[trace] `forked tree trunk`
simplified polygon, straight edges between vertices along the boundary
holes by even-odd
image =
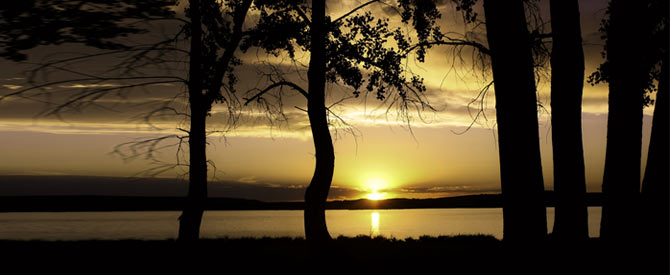
[[[584,57],[582,43],[580,22],[579,5],[577,0],[550,0],[551,23],[553,43],[551,57],[551,111],[554,176],[554,189],[557,201],[555,209],[555,219],[553,235],[562,240],[578,241],[588,239],[587,207],[585,198],[586,194],[584,155],[582,139],[582,100],[584,76]]]
[[[186,242],[198,240],[199,236],[200,226],[207,196],[207,172],[206,149],[206,121],[207,109],[204,105],[204,101],[202,82],[202,76],[201,35],[202,31],[200,15],[200,5],[199,0],[190,0],[191,36],[191,41],[189,75],[189,80],[188,84],[189,92],[190,120],[189,143],[189,187],[184,209],[179,219],[179,230],[178,241]]]
[[[325,102],[325,31],[325,0],[313,0],[312,5],[312,20],[310,29],[311,41],[311,54],[308,72],[308,114],[314,142],[316,162],[314,174],[305,194],[305,201],[304,222],[306,239],[311,246],[316,248],[321,247],[331,238],[328,232],[325,216],[325,206],[334,171],[334,151],[331,137],[328,126]]]
[[[484,0],[484,6],[488,41],[490,50],[495,89],[500,168],[503,205],[503,227],[504,241],[508,243],[537,243],[546,237],[547,228],[544,201],[544,192],[539,141],[536,92],[532,57],[523,1],[519,0],[512,1]]]

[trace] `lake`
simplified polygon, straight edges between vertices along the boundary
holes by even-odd
[[[47,240],[85,240],[92,239],[105,240],[128,239],[153,240],[172,239],[177,237],[179,211],[141,211],[139,212],[24,212],[0,213],[0,239],[28,240],[32,239]],[[502,208],[484,208],[482,209],[408,209],[386,210],[327,210],[326,215],[329,231],[333,237],[341,235],[348,236],[364,235],[394,237],[399,239],[416,238],[425,235],[487,234],[502,239]],[[303,212],[296,210],[265,210],[261,211],[207,211],[204,216],[201,231],[201,238],[244,237],[304,237],[303,224]],[[601,207],[588,207],[590,237],[599,237]],[[554,208],[547,208],[548,230],[552,230],[554,217]]]

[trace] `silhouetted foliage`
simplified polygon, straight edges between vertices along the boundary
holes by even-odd
[[[170,100],[147,113],[145,120],[150,124],[154,116],[169,114],[188,117],[190,126],[186,136],[173,135],[121,144],[114,150],[128,160],[143,154],[153,160],[155,151],[164,148],[166,140],[177,138],[176,146],[181,150],[183,141],[189,140],[188,161],[190,184],[184,211],[180,219],[179,240],[194,240],[198,237],[207,184],[206,120],[214,103],[218,102],[226,104],[232,126],[235,122],[239,104],[234,94],[236,80],[233,68],[242,63],[235,56],[244,31],[242,27],[252,1],[246,0],[221,2],[212,0],[194,1],[187,6],[186,14],[190,21],[175,17],[176,2],[168,0],[144,1],[73,1],[45,0],[23,2],[19,5],[8,5],[0,9],[3,15],[0,21],[2,56],[15,60],[22,60],[26,58],[24,51],[40,45],[58,45],[66,43],[84,44],[106,50],[100,53],[83,54],[68,58],[45,61],[29,73],[29,87],[3,96],[14,96],[40,100],[45,97],[50,109],[44,113],[59,115],[67,109],[79,111],[86,107],[95,106],[100,99],[111,94],[124,98],[133,89],[157,84],[182,83],[188,86],[188,112],[182,111],[173,106],[178,99]],[[120,39],[126,36],[141,34],[157,30],[146,24],[155,20],[175,20],[184,24],[170,38],[154,43],[137,45]],[[88,88],[76,90],[62,102],[54,101],[51,97],[56,91],[43,92],[43,88],[56,87],[65,83],[78,83],[95,84]],[[75,66],[76,62],[95,60],[100,57],[111,58],[114,62],[109,63],[108,75],[96,74]],[[70,73],[70,79],[38,83],[35,78],[38,73],[48,74],[53,71]],[[152,171],[152,175],[184,165],[178,157],[176,165],[163,165]],[[174,72],[174,67],[179,67],[184,59],[189,66],[185,77],[183,71]],[[185,49],[180,48],[181,42],[187,42],[190,46]],[[124,148],[132,152],[128,155],[122,152]],[[59,89],[59,93],[70,91]]]
[[[281,75],[275,76],[274,83],[250,97],[246,103],[254,102],[265,103],[263,95],[274,88],[287,86],[297,91],[307,99],[307,110],[315,146],[316,165],[313,177],[306,191],[305,200],[305,233],[308,241],[318,247],[330,239],[325,220],[325,205],[334,170],[334,152],[329,127],[328,115],[335,115],[325,104],[326,93],[325,86],[327,82],[341,84],[353,88],[353,97],[359,97],[363,93],[374,94],[376,98],[397,106],[402,114],[406,114],[408,108],[429,108],[424,99],[423,93],[426,89],[421,78],[405,70],[402,63],[407,57],[407,51],[390,48],[387,43],[395,41],[404,46],[405,36],[399,28],[394,30],[389,27],[389,19],[376,18],[370,12],[358,13],[361,8],[379,1],[368,1],[341,17],[333,19],[325,14],[325,1],[313,1],[310,7],[305,1],[287,0],[283,1],[257,1],[261,15],[257,28],[252,39],[243,42],[243,48],[257,46],[276,56],[285,53],[293,59],[298,51],[310,51],[310,62],[308,72],[308,90],[297,84],[286,80]],[[404,16],[402,20],[408,21],[411,16]]]
[[[119,41],[118,38],[136,34],[146,33],[148,30],[140,22],[169,19],[174,17],[174,11],[170,8],[175,5],[175,0],[157,0],[145,1],[139,0],[109,1],[99,0],[87,1],[65,0],[26,0],[0,6],[0,56],[16,61],[26,60],[26,55],[25,51],[42,45],[58,45],[66,43],[77,43],[102,49],[127,49],[131,46]]]

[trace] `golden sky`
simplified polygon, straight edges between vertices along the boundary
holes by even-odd
[[[395,109],[386,112],[386,106],[376,101],[374,97],[347,100],[333,109],[353,128],[340,125],[332,129],[335,140],[336,161],[333,188],[354,189],[357,195],[331,194],[331,199],[358,198],[376,190],[388,197],[434,197],[465,194],[499,192],[499,175],[493,91],[486,97],[486,119],[472,120],[478,105],[469,105],[490,77],[476,70],[472,72],[471,62],[453,64],[452,51],[446,47],[432,48],[423,65],[410,60],[407,64],[411,71],[424,77],[428,88],[426,96],[436,111],[412,112],[410,122],[399,120]],[[34,117],[45,106],[38,102],[20,99],[11,99],[0,102],[0,175],[60,175],[141,176],[158,164],[141,157],[129,161],[111,153],[115,146],[127,142],[177,133],[176,127],[187,128],[182,118],[167,118],[155,121],[151,128],[138,117],[147,110],[147,103],[159,104],[184,90],[180,85],[157,85],[129,93],[127,98],[104,98],[101,104],[114,110],[92,107],[81,113],[69,113],[61,117]],[[226,130],[226,109],[222,106],[214,106],[209,123],[211,131],[227,130],[209,135],[208,157],[217,167],[210,167],[211,180],[261,186],[304,187],[309,183],[314,167],[313,149],[306,114],[293,106],[304,107],[305,103],[300,97],[287,92],[283,96],[285,112],[288,120],[269,123],[266,114],[254,107],[244,110],[236,128]],[[584,83],[583,123],[588,192],[601,191],[607,115],[607,85],[592,86]],[[602,43],[597,32],[606,1],[580,1],[587,75],[594,71],[601,60]],[[552,169],[549,83],[546,77],[538,82],[539,98],[545,108],[538,115],[545,184],[545,189],[553,189]],[[25,79],[20,72],[31,66],[24,64],[15,64],[2,60],[0,66],[0,94],[8,93],[24,87]],[[240,91],[259,86],[258,73],[267,56],[253,52],[243,56],[246,65],[239,67]],[[460,15],[449,5],[443,8],[442,29],[462,33],[467,29],[460,22]],[[328,12],[335,17],[362,2],[351,0],[330,4]],[[167,163],[175,163],[178,155],[174,146],[158,152],[157,158]],[[352,91],[330,84],[328,102],[335,102]],[[643,164],[646,157],[652,109],[645,109]],[[61,48],[44,47],[31,54],[31,61],[35,62]],[[170,178],[183,177],[186,171],[184,167],[177,167],[157,176]],[[69,83],[55,88],[82,89],[91,84]],[[547,1],[540,1],[542,15],[548,18]],[[86,65],[93,71],[105,65],[96,63]],[[270,59],[276,65],[287,65],[286,60]],[[384,14],[381,7],[372,7],[374,14]],[[308,56],[303,54],[299,61],[308,64]],[[174,105],[184,107],[183,102],[176,98]],[[87,50],[74,46],[68,49]]]

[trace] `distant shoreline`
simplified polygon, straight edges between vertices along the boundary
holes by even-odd
[[[114,211],[180,211],[184,202],[184,197],[144,197],[122,196],[0,196],[0,212],[61,212]],[[329,201],[326,205],[327,209],[359,210],[366,209],[417,209],[440,208],[502,208],[501,194],[483,194],[429,199],[391,199],[375,201],[365,199],[336,201]],[[255,200],[232,198],[209,198],[205,210],[304,210],[304,202],[266,202]],[[602,206],[601,193],[587,193],[587,206]],[[555,205],[554,193],[548,190],[545,194],[546,207],[551,207]]]

